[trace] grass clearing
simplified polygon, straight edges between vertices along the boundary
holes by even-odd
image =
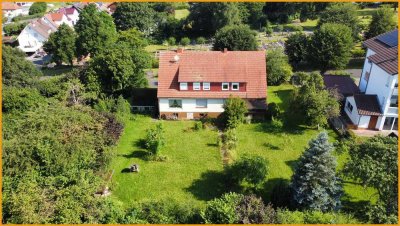
[[[127,206],[132,202],[151,199],[156,200],[171,198],[181,202],[190,202],[194,205],[202,206],[207,201],[219,196],[226,191],[221,181],[223,176],[222,172],[223,168],[221,155],[216,142],[218,136],[217,131],[208,130],[187,132],[184,130],[194,125],[194,121],[163,121],[166,134],[166,145],[161,154],[168,157],[167,162],[153,162],[143,159],[146,152],[138,142],[145,137],[146,129],[155,126],[157,121],[148,117],[139,115],[128,121],[117,148],[117,153],[110,166],[110,170],[115,170],[111,186],[113,193],[112,197],[121,201]],[[295,166],[298,159],[307,146],[310,139],[315,138],[319,131],[300,126],[294,126],[286,128],[272,130],[268,127],[268,123],[254,123],[241,125],[238,129],[238,147],[236,152],[238,157],[245,155],[260,155],[269,160],[269,172],[268,179],[261,189],[260,194],[264,200],[269,201],[270,192],[274,185],[280,181],[289,182]],[[343,199],[346,208],[351,209],[361,203],[366,202],[373,192],[370,188],[366,190],[354,182],[345,180],[344,188],[345,192]],[[288,110],[290,97],[293,87],[290,85],[268,86],[268,102],[275,102],[284,110]],[[140,173],[125,173],[132,163],[140,164]],[[346,153],[342,154],[337,153],[339,168],[343,166],[348,157]],[[332,142],[336,140],[336,135],[331,129],[327,130]]]
[[[190,12],[189,11],[188,9],[178,9],[180,10],[175,10],[175,18],[179,20],[184,19],[188,16]]]

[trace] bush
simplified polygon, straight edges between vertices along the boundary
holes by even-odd
[[[352,56],[355,58],[361,58],[365,57],[366,52],[365,49],[361,48],[354,48],[350,51],[352,52]]]
[[[240,125],[239,124],[243,123],[245,115],[248,111],[247,106],[244,100],[238,97],[236,97],[230,96],[225,102],[223,108],[224,106],[224,114],[223,112],[224,119],[224,123],[226,128],[231,129],[235,128]]]
[[[103,99],[100,99],[93,107],[96,111],[103,112],[114,113],[119,121],[121,122],[125,122],[126,116],[130,115],[131,111],[131,107],[128,101],[126,100],[121,96],[119,96],[116,100],[112,97],[107,97]]]
[[[265,27],[265,32],[267,36],[272,36],[270,35],[274,32],[273,31],[272,25],[267,19]]]
[[[47,9],[47,3],[45,2],[34,2],[29,9],[29,15],[32,15],[41,13],[45,13]]]
[[[194,129],[196,131],[202,130],[204,127],[203,123],[201,122],[203,121],[196,121],[194,124],[193,130]]]
[[[227,172],[228,176],[236,185],[240,185],[244,182],[249,184],[253,186],[256,186],[264,182],[267,176],[268,172],[268,161],[262,157],[258,156],[244,156],[236,161],[231,165],[227,167]]]
[[[190,44],[190,39],[188,37],[184,37],[180,40],[180,44],[183,46],[186,46]]]
[[[39,14],[29,15],[20,15],[12,18],[12,22],[20,22],[18,21],[33,19],[42,17],[45,14],[43,13],[37,13]]]
[[[46,102],[45,98],[41,96],[38,90],[33,88],[21,88],[5,86],[3,89],[3,103],[2,108],[3,112],[7,113],[14,112],[12,113],[20,112],[24,112],[36,107],[40,106]]]
[[[152,68],[159,68],[159,59],[154,57],[152,59]]]
[[[196,43],[202,45],[204,45],[206,43],[206,39],[203,37],[199,37],[196,39]]]
[[[298,25],[288,24],[290,25],[286,25],[284,28],[285,31],[295,32],[299,32],[303,31],[303,27],[299,25]]]
[[[19,35],[23,29],[24,29],[27,24],[26,22],[22,23],[11,23],[3,26],[3,30],[6,36]]]
[[[220,147],[224,148],[225,149],[231,150],[235,150],[237,146],[237,137],[236,132],[234,129],[230,129],[221,134],[221,138]]]
[[[151,128],[147,130],[147,132],[145,140],[145,145],[146,149],[151,153],[149,154],[155,155],[157,156],[161,150],[164,145],[164,129],[161,123],[158,123],[155,128]]]
[[[272,117],[271,124],[271,126],[275,129],[281,129],[283,127],[283,123],[282,120],[278,119],[279,118]]]
[[[167,40],[168,45],[172,46],[176,44],[176,39],[173,37],[169,37]]]
[[[242,199],[243,199],[243,195],[234,193],[226,193],[221,198],[217,198],[213,200],[207,202],[205,210],[201,212],[201,216],[206,224],[231,224],[239,222],[238,216],[236,212],[236,208]]]
[[[275,31],[278,32],[283,32],[284,28],[283,25],[278,25],[275,27]]]
[[[294,211],[292,212],[286,209],[279,209],[277,212],[277,223],[282,224],[355,224],[359,223],[352,215],[332,212],[324,213],[320,211],[306,211],[302,212],[298,211]]]
[[[290,190],[288,181],[284,181],[282,180],[275,184],[271,192],[270,199],[270,200],[272,204],[275,208],[289,208],[291,207],[290,203],[291,197],[291,192]]]
[[[238,215],[239,223],[244,224],[271,224],[276,222],[276,213],[270,204],[267,206],[265,206],[262,199],[257,197],[254,195],[245,195],[239,203],[236,209]]]
[[[277,103],[271,102],[273,103],[269,103],[267,109],[267,114],[268,118],[272,120],[273,117],[278,118],[281,116],[282,112],[282,111],[279,106],[279,105],[275,104]]]

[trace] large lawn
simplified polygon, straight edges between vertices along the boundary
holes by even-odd
[[[139,142],[145,135],[145,130],[155,125],[157,121],[145,116],[136,116],[127,123],[117,149],[117,153],[109,169],[115,170],[112,186],[113,192],[113,197],[128,205],[135,200],[173,198],[179,201],[192,201],[194,205],[203,205],[205,201],[220,196],[224,189],[220,182],[222,178],[221,173],[223,169],[222,160],[219,149],[216,145],[217,132],[208,129],[196,132],[186,132],[185,129],[192,127],[194,122],[188,121],[163,121],[166,134],[166,145],[161,155],[169,156],[167,162],[152,162],[144,160],[145,151],[140,146]],[[238,140],[237,156],[248,155],[259,155],[268,159],[270,166],[268,179],[261,194],[265,200],[269,200],[269,192],[275,183],[281,181],[288,182],[292,174],[297,160],[306,147],[309,139],[315,137],[318,131],[299,126],[292,126],[287,129],[271,130],[262,123],[254,123],[241,126],[238,130]],[[268,101],[278,103],[282,109],[287,109],[292,86],[288,85],[283,85],[278,87],[268,86]],[[352,183],[345,183],[346,195],[344,199],[354,203],[359,201],[366,200],[371,191],[366,191],[359,186]],[[126,168],[133,163],[140,164],[140,173],[126,173]],[[340,167],[346,160],[346,154],[338,155]],[[335,135],[332,131],[328,130],[331,140],[335,141]]]

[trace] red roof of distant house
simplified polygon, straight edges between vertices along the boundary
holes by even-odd
[[[74,12],[76,9],[72,7],[68,8],[65,9],[66,14],[70,15],[68,14],[74,14]]]
[[[2,10],[13,10],[20,9],[21,7],[14,3],[10,2],[2,2]]]
[[[53,21],[62,21],[62,19],[64,15],[63,13],[51,13],[50,15]]]
[[[181,54],[176,51],[162,51],[160,54],[158,78],[158,97],[203,98],[228,98],[231,94],[243,98],[265,98],[267,85],[266,82],[266,57],[264,51],[229,51],[225,52],[219,51],[183,51]],[[246,91],[215,91],[211,92],[207,91],[179,91],[179,82],[241,82],[246,83]],[[180,57],[178,61],[173,61],[176,56]]]

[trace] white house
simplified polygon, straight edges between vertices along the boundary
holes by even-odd
[[[2,12],[4,16],[8,18],[12,18],[18,16],[22,14],[22,10],[20,6],[14,3],[10,2],[2,2]]]
[[[366,57],[359,84],[360,94],[355,94],[346,98],[344,109],[347,114],[354,125],[359,129],[394,130],[398,130],[398,30],[392,31],[367,40],[363,43],[367,50]]]
[[[23,30],[18,37],[19,47],[21,50],[27,53],[31,53],[35,52],[41,48],[46,40],[48,39],[49,35],[57,29],[56,25],[52,22],[50,22],[44,17],[39,19],[38,19],[28,24]]]
[[[159,108],[159,113],[161,118],[180,119],[193,119],[205,117],[218,117],[224,110],[223,106],[226,99],[232,96],[240,97],[246,101],[249,112],[249,115],[262,117],[266,111],[266,60],[264,51],[185,51],[179,49],[176,51],[164,51],[160,52],[160,61],[158,77],[158,86],[157,93]]]
[[[69,8],[62,8],[57,11],[60,13],[62,13],[67,17],[68,23],[71,26],[75,26],[76,23],[79,19],[79,14],[78,10],[74,7],[73,6]]]
[[[63,13],[59,12],[57,13],[50,13],[48,14],[53,22],[58,26],[59,26],[64,23],[70,26],[71,28],[73,25],[70,20],[68,20],[67,16]]]

